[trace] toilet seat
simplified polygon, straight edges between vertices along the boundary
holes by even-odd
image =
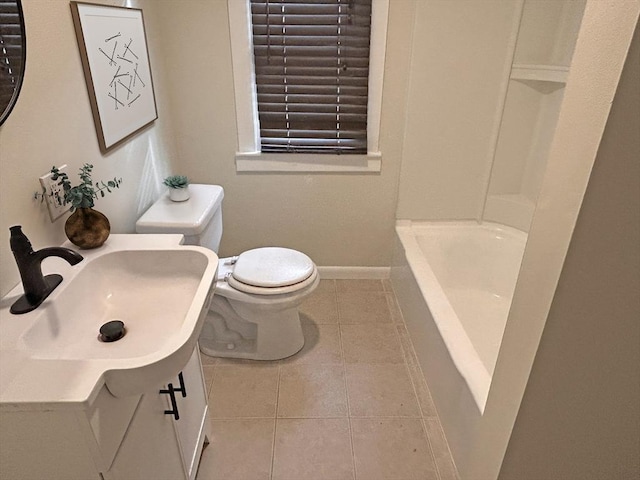
[[[264,247],[246,251],[239,255],[233,266],[231,274],[226,277],[229,285],[242,292],[258,295],[280,295],[300,290],[314,282],[317,276],[317,270],[314,263],[307,255],[292,249],[277,247]]]

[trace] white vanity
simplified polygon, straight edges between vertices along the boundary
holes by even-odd
[[[64,281],[37,310],[23,315],[10,315],[9,306],[22,292],[20,285],[0,302],[0,471],[3,478],[80,480],[194,479],[203,445],[210,435],[206,394],[197,341],[212,295],[211,287],[216,276],[217,258],[213,252],[199,247],[180,246],[181,235],[112,235],[104,246],[94,250],[80,251],[85,260],[72,267],[54,258],[43,263],[43,271],[62,274]],[[98,341],[98,327],[115,316],[125,322],[126,334],[119,341],[107,343]]]

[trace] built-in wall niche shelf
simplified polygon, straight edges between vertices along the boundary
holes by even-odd
[[[565,66],[546,65],[526,64],[513,64],[510,77],[510,79],[548,82],[564,84],[567,79],[569,68]]]

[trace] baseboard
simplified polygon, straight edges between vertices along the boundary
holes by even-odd
[[[318,268],[321,279],[388,279],[390,276],[390,267],[372,267],[350,266],[319,266]]]

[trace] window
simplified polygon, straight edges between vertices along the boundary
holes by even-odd
[[[254,59],[262,152],[363,154],[367,153],[367,93],[368,85],[371,0],[319,0],[303,2],[299,0],[251,0]]]
[[[379,171],[381,155],[378,150],[378,139],[388,0],[228,0],[235,85],[239,151],[236,160],[237,171]]]

